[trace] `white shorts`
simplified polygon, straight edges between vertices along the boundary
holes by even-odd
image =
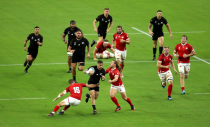
[[[115,57],[116,59],[120,59],[125,60],[126,59],[127,51],[125,50],[126,51],[122,51],[115,49]]]
[[[170,70],[168,70],[167,72],[161,73],[158,72],[159,77],[160,77],[161,81],[166,81],[166,78],[168,75],[172,75],[172,74]],[[170,76],[171,77],[171,76]],[[173,77],[173,76],[172,77]],[[169,78],[169,77],[168,77]]]
[[[105,50],[103,53],[96,53],[96,58],[100,58],[100,55],[102,54],[106,54],[111,53],[109,51]]]
[[[121,93],[124,92],[125,92],[125,90],[124,85],[118,86],[112,85],[111,83],[111,86],[110,90],[113,88],[117,90],[117,91]]]
[[[180,63],[179,62],[178,67],[180,73],[185,73],[185,71],[189,72],[190,70],[190,63]]]
[[[75,106],[79,105],[81,101],[72,97],[66,97],[68,98],[64,99],[64,101],[66,104],[67,105]]]

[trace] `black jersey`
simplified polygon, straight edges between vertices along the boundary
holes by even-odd
[[[83,37],[79,40],[78,40],[75,38],[70,41],[70,45],[68,45],[72,47],[72,50],[75,50],[75,53],[74,51],[73,56],[81,57],[85,57],[85,47],[87,46],[89,49],[89,41],[85,38]]]
[[[105,75],[105,71],[103,67],[100,71],[99,69],[98,71],[97,66],[92,66],[88,68],[88,69],[92,67],[95,69],[95,73],[92,75],[90,77],[88,81],[88,84],[95,84],[99,83],[99,81],[102,75],[106,76]]]
[[[68,42],[69,44],[71,40],[77,37],[75,35],[76,31],[81,30],[77,27],[75,27],[72,31],[71,27],[69,27],[65,29],[63,34],[67,35],[68,33]]]
[[[162,33],[163,32],[162,29],[164,23],[166,25],[168,23],[166,19],[163,17],[162,16],[160,20],[156,18],[158,17],[156,16],[157,17],[153,17],[150,21],[151,24],[153,24],[153,32],[156,33]]]
[[[40,46],[36,43],[39,42],[43,42],[43,38],[40,34],[37,36],[36,37],[35,33],[33,33],[29,34],[30,35],[26,38],[29,40],[30,40],[30,44],[28,48],[28,49],[38,51],[38,46]]]
[[[112,20],[112,16],[108,15],[107,19],[104,15],[104,14],[100,15],[95,19],[100,22],[99,23],[98,29],[105,29],[106,30],[110,21],[111,24]]]

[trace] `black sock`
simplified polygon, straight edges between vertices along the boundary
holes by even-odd
[[[159,47],[159,56],[162,54],[163,48],[164,47]]]
[[[73,80],[76,81],[76,76],[73,76]]]
[[[171,98],[171,96],[167,96],[170,98]]]
[[[156,48],[153,47],[153,57],[156,57]]]
[[[25,69],[27,71],[32,64],[32,62],[30,61]]]
[[[96,109],[95,105],[92,105],[94,111],[95,109],[96,111]]]
[[[69,67],[69,70],[71,70],[71,67]]]

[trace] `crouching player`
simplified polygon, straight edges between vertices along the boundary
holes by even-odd
[[[53,116],[55,112],[59,109],[59,107],[65,106],[63,110],[62,110],[58,113],[56,114],[60,114],[62,115],[64,114],[64,110],[65,111],[71,106],[69,105],[74,106],[75,106],[79,105],[81,101],[80,102],[82,93],[82,87],[85,87],[92,88],[96,86],[92,84],[88,85],[83,83],[74,83],[76,82],[72,79],[70,79],[69,82],[70,86],[68,87],[53,100],[54,101],[61,97],[68,92],[70,92],[70,97],[68,97],[60,102],[61,103],[57,104],[52,112],[53,113],[51,113],[46,116]]]
[[[109,40],[105,40],[100,42],[99,42],[94,50],[93,54],[94,60],[99,60],[96,58],[113,58],[116,56],[113,54],[115,51],[111,46],[108,41]],[[107,51],[107,49],[110,49],[113,53]]]
[[[177,76],[177,72],[174,66],[174,64],[172,60],[173,59],[172,55],[169,54],[169,47],[165,46],[167,47],[164,47],[164,53],[159,56],[157,63],[157,67],[159,68],[158,70],[158,74],[161,80],[161,84],[164,89],[168,80],[169,85],[168,86],[168,98],[166,99],[171,100],[172,100],[171,95],[173,84],[173,76],[170,70],[170,66],[172,67],[175,72],[175,73]],[[166,80],[167,78],[167,82]]]

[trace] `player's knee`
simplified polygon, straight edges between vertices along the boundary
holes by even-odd
[[[116,97],[115,96],[114,94],[110,94],[111,99],[112,97]]]
[[[186,80],[189,75],[189,73],[185,73],[185,76]]]
[[[113,58],[116,56],[112,53],[110,53],[110,57]]]
[[[125,96],[121,98],[125,99],[123,100],[127,100],[127,96]]]
[[[180,76],[180,78],[184,79],[184,73],[181,73]]]
[[[108,58],[108,55],[107,54],[103,54],[103,58],[106,58],[104,59]]]
[[[171,85],[173,84],[173,80],[168,81],[170,86]]]

